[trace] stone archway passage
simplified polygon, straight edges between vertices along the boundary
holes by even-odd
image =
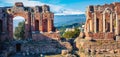
[[[22,44],[18,43],[16,45],[16,52],[20,52],[21,50],[21,45]]]

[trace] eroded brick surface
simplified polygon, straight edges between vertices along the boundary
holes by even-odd
[[[0,39],[5,39],[5,38],[13,39],[13,18],[17,16],[20,16],[25,18],[25,38],[32,38],[32,34],[34,34],[31,32],[45,32],[48,34],[45,36],[49,35],[49,32],[56,32],[55,29],[53,22],[54,22],[54,12],[53,14],[50,10],[50,7],[47,5],[37,6],[33,7],[29,7],[23,6],[25,5],[21,2],[16,2],[14,6],[8,7],[1,7],[0,10],[0,25],[1,23],[0,28]],[[54,34],[50,36],[56,38],[55,37],[57,36],[54,37]],[[5,36],[6,34],[6,37]]]

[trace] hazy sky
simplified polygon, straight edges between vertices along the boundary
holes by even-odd
[[[89,5],[98,5],[109,4],[113,2],[120,2],[120,0],[0,0],[1,3],[0,4],[1,7],[6,6],[13,6],[15,2],[23,2],[25,6],[33,6],[46,4],[50,6],[51,7],[51,11],[55,13],[56,15],[65,14],[82,14],[86,11],[86,7]]]

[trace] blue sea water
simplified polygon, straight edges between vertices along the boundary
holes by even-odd
[[[54,17],[54,26],[57,27],[66,25],[70,25],[76,23],[84,23],[86,20],[86,18],[84,14],[80,15],[59,15]]]

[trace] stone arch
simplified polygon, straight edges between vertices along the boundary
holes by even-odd
[[[104,9],[106,10],[103,11],[103,32],[110,32],[112,30],[111,27],[112,25],[113,27],[112,20],[112,14],[113,14],[111,9],[108,7]]]
[[[24,39],[22,38],[17,38],[14,33],[17,31],[17,33],[20,33],[20,31],[18,31],[14,28],[18,27],[19,23],[21,23],[22,21],[24,28],[23,26],[23,31],[24,31],[22,35],[22,37],[25,37],[25,33],[24,35],[25,29],[25,18],[21,16],[17,16],[13,18],[13,38],[17,40],[18,39]]]
[[[14,17],[19,16],[23,17],[25,20],[25,40],[26,38],[30,38],[33,37],[29,35],[31,35],[31,23],[30,16],[29,12],[22,11],[24,12],[14,12],[10,14],[8,15],[10,15],[10,19],[12,19],[10,22],[11,23],[12,23],[11,25],[10,23],[11,30],[10,28],[11,32],[12,30],[11,35],[13,35],[13,19]],[[13,39],[13,36],[12,37]]]
[[[111,15],[112,11],[108,6],[107,8],[104,8],[106,9],[102,12],[105,13],[110,13]]]

